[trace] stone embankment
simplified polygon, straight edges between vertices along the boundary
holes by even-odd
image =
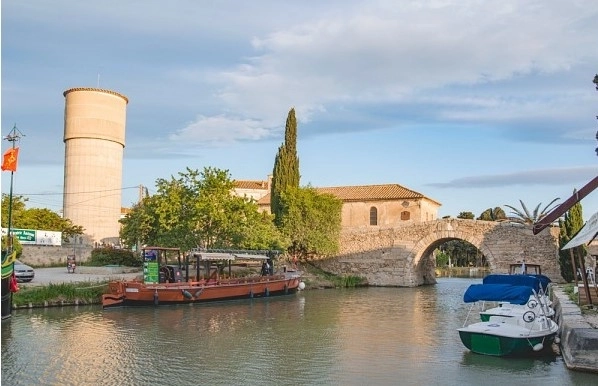
[[[574,302],[570,300],[567,294],[562,291],[562,288],[555,286],[553,289],[553,305],[556,315],[556,321],[559,326],[560,347],[562,356],[567,367],[572,370],[592,372],[598,373],[598,313],[594,314],[582,314],[580,307]]]

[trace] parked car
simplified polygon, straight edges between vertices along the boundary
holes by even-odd
[[[14,271],[17,282],[29,282],[33,280],[35,275],[33,268],[23,263],[18,260],[15,260],[14,265]]]

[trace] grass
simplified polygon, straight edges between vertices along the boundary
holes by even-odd
[[[64,283],[62,284],[51,284],[44,286],[23,287],[17,292],[13,294],[13,306],[18,307],[43,306],[67,304],[97,304],[101,303],[101,296],[107,289],[107,283]]]
[[[307,264],[304,264],[304,268],[310,273],[315,276],[319,279],[329,282],[336,288],[351,288],[360,286],[364,284],[365,279],[361,277],[352,275],[338,275],[325,271],[318,267],[308,262]],[[306,285],[310,287],[310,281],[306,278]]]
[[[587,304],[583,306],[579,304],[579,298],[578,294],[574,293],[575,283],[568,283],[562,286],[563,290],[570,300],[579,306],[582,314],[588,314],[593,315],[598,314],[598,308],[595,304],[591,309]],[[594,296],[594,292],[592,290],[592,295]],[[594,297],[592,298],[594,301]]]

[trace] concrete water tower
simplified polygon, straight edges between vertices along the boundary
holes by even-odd
[[[65,102],[64,125],[65,158],[64,181],[63,216],[69,219],[75,224],[85,228],[84,234],[93,242],[100,242],[107,238],[118,237],[120,226],[119,222],[122,198],[122,166],[125,141],[126,108],[128,101],[127,97],[113,91],[95,88],[72,88],[64,91]]]

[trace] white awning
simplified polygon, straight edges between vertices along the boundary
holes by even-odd
[[[192,256],[197,257],[199,257],[200,260],[204,261],[231,260],[235,260],[235,256],[229,253],[209,252],[192,252]]]
[[[598,213],[595,213],[586,223],[580,230],[566,245],[561,248],[563,250],[568,249],[579,246],[583,244],[589,244],[598,234]]]

